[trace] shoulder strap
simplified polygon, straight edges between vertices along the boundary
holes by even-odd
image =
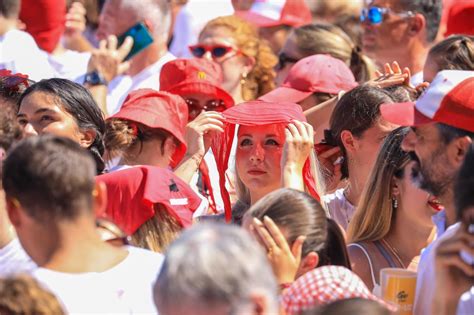
[[[378,241],[374,241],[374,244],[377,248],[388,263],[391,268],[395,268],[399,267],[394,261],[391,256],[381,242],[377,240]]]
[[[348,247],[353,246],[357,247],[358,248],[363,252],[367,259],[369,264],[371,275],[372,280],[374,287],[378,286],[375,280],[374,271],[373,265],[369,254],[365,247],[361,244],[357,243],[352,243],[348,245]]]

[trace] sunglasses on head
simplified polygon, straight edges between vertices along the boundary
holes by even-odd
[[[367,22],[374,25],[382,23],[386,14],[391,13],[400,17],[404,18],[413,16],[415,14],[411,11],[401,12],[400,13],[394,12],[388,8],[379,7],[375,6],[370,6],[372,7],[362,9],[360,17],[360,21],[363,22]]]
[[[202,58],[207,52],[211,52],[212,58],[217,59],[215,58],[220,58],[235,50],[233,47],[224,45],[211,45],[213,46],[202,45],[198,44],[198,45],[189,46],[190,51],[193,56],[198,58]]]
[[[218,99],[208,101],[204,104],[201,104],[198,100],[191,98],[185,98],[185,100],[188,106],[189,112],[189,119],[190,121],[195,119],[203,110],[206,111],[210,111],[223,112],[226,108],[225,104],[223,100],[216,100]]]
[[[290,57],[284,53],[279,53],[278,58],[278,68],[279,70],[283,69],[286,65],[288,63],[295,63],[300,60],[299,59]]]

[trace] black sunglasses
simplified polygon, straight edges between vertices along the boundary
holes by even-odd
[[[278,66],[277,64],[278,70],[279,70],[283,69],[286,65],[288,63],[295,63],[300,60],[289,56],[284,53],[279,53],[278,58]]]

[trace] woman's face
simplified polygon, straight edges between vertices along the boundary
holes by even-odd
[[[424,227],[432,227],[433,225],[431,218],[437,211],[436,206],[428,193],[418,188],[411,178],[413,166],[417,163],[414,161],[410,161],[404,168],[403,178],[397,181],[399,188],[400,195],[398,199],[400,208],[405,211],[404,215],[408,216],[418,224]]]
[[[236,170],[243,183],[249,190],[251,196],[254,195],[262,196],[281,187],[281,159],[283,148],[285,142],[284,129],[281,125],[264,125],[262,126],[240,126],[238,133],[238,144],[236,154]]]
[[[238,52],[237,44],[228,28],[221,26],[209,28],[202,33],[199,38],[199,44],[211,47],[216,46],[214,45],[232,47],[233,49],[223,56],[218,58],[213,58],[211,53],[209,51],[205,53],[203,57],[216,62],[221,66],[223,74],[223,82],[222,87],[227,91],[231,93],[233,91],[238,87],[242,78],[242,74],[250,72],[251,68],[249,67],[247,57]]]
[[[35,136],[43,134],[52,134],[69,138],[80,143],[83,135],[74,117],[63,109],[56,97],[50,94],[42,92],[35,92],[25,97],[22,101],[17,115],[17,119],[23,130],[25,136]]]
[[[275,82],[276,86],[281,86],[284,82],[288,75],[291,69],[296,62],[304,57],[299,51],[296,41],[295,35],[292,33],[288,38],[280,51],[278,56],[279,60],[278,64],[275,68],[276,72]]]

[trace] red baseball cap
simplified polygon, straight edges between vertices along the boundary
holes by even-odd
[[[234,105],[234,100],[225,90],[221,88],[223,77],[221,67],[212,61],[202,58],[200,59],[178,59],[170,61],[163,66],[160,75],[160,90],[179,95],[190,93],[202,94],[208,96],[214,97],[225,102],[226,109]]]
[[[446,28],[445,37],[453,34],[457,34],[474,35],[474,2],[471,0],[466,0],[462,1],[457,0],[452,2],[447,19],[447,24]]]
[[[155,212],[154,204],[159,204],[163,205],[169,214],[176,218],[183,227],[187,227],[191,225],[194,211],[200,207],[202,201],[199,197],[187,184],[168,169],[150,166],[136,166],[130,168],[101,175],[96,177],[96,182],[100,182],[105,183],[107,190],[107,195],[108,199],[107,206],[104,212],[95,213],[99,217],[105,217],[112,220],[129,235],[133,234],[141,225],[154,216]]]
[[[282,86],[260,97],[260,99],[270,102],[275,102],[284,101],[298,103],[316,92],[334,94],[354,88],[357,84],[353,74],[346,64],[340,60],[328,55],[312,55],[298,61],[291,69]]]
[[[433,81],[424,93],[416,102],[385,104],[381,105],[380,109],[382,117],[388,121],[398,125],[407,126],[416,126],[434,122],[442,123],[454,127],[472,132],[474,132],[474,95],[472,92],[474,89],[474,71],[448,70],[438,72]]]
[[[312,23],[312,17],[311,12],[304,0],[256,0],[249,11],[236,11],[235,14],[249,22],[259,27],[269,27],[281,25],[286,25],[296,27],[307,24]]]
[[[119,111],[108,119],[118,118],[136,122],[144,125],[150,128],[159,128],[165,130],[174,136],[180,142],[172,158],[172,162],[171,166],[174,167],[179,163],[185,154],[186,150],[186,143],[184,139],[185,130],[188,119],[188,108],[184,99],[179,96],[166,92],[149,89],[140,89],[130,92]]]

